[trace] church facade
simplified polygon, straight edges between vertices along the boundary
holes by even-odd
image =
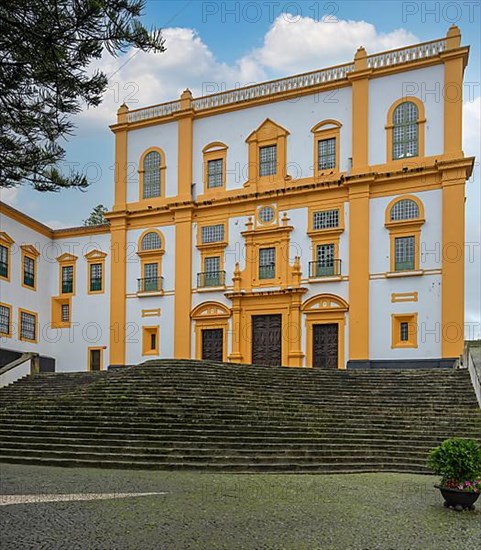
[[[178,100],[133,111],[123,104],[111,129],[115,136],[115,198],[105,226],[52,230],[3,203],[0,239],[0,336],[3,349],[36,352],[55,359],[58,370],[99,369],[112,365],[129,365],[156,358],[202,358],[217,361],[323,368],[451,366],[464,349],[464,217],[465,183],[471,174],[474,158],[465,158],[462,148],[462,86],[469,48],[461,46],[460,30],[453,25],[443,39],[372,55],[360,48],[350,63],[194,99],[187,89]]]

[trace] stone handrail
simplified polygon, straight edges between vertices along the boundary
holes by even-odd
[[[0,368],[0,387],[7,385],[28,374],[35,374],[39,372],[39,353],[27,352],[29,353],[24,353],[17,359]],[[24,364],[29,361],[30,363],[29,367]],[[19,368],[23,366],[25,368]]]
[[[446,39],[442,39],[414,45],[409,47],[401,48],[367,56],[367,66],[373,70],[409,62],[419,61],[427,58],[434,57],[438,55],[446,50]]]
[[[470,373],[472,383],[481,409],[481,361],[475,361],[471,352],[469,342],[465,347],[463,359],[464,366],[467,367]],[[479,354],[481,358],[481,354]]]

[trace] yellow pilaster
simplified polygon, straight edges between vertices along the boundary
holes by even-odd
[[[351,183],[349,189],[349,229],[350,235],[349,246],[349,360],[369,360],[369,354],[369,216],[369,182],[360,181],[355,183]]]
[[[455,358],[462,354],[464,345],[464,266],[465,196],[465,177],[459,178],[459,170],[455,170],[452,174],[444,173],[442,184],[442,307],[442,358]]]
[[[114,214],[109,216],[111,225],[111,257],[110,282],[110,365],[125,365],[125,341],[126,319],[126,260],[127,240],[126,221],[124,217],[116,219]]]
[[[126,209],[127,191],[127,116],[130,109],[124,104],[117,110],[117,124],[115,128],[115,183],[114,202],[113,211],[122,211]]]
[[[178,121],[178,195],[177,199],[180,201],[190,201],[192,197],[191,190],[193,170],[193,124],[192,95],[190,90],[185,90],[180,97],[181,109]]]

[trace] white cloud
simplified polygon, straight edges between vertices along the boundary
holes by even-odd
[[[362,45],[372,53],[417,42],[417,38],[407,31],[400,29],[384,34],[377,31],[374,25],[363,21],[339,21],[333,24],[304,17],[293,22],[281,14],[272,24],[265,36],[262,47],[253,50],[230,65],[219,61],[197,33],[190,28],[168,28],[163,30],[167,48],[164,53],[146,53],[132,50],[122,57],[114,58],[106,54],[91,69],[102,69],[110,78],[110,83],[102,104],[97,108],[87,110],[78,117],[77,121],[82,128],[109,124],[115,122],[115,112],[124,101],[133,109],[176,99],[185,88],[190,88],[194,96],[202,95],[273,78],[329,66],[352,60],[357,48]]]
[[[18,196],[19,188],[1,188],[0,191],[0,200],[4,202],[13,206],[15,206],[17,202]]]

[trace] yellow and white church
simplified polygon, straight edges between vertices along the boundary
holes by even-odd
[[[178,100],[134,110],[122,105],[111,128],[115,138],[115,196],[107,225],[54,230],[2,202],[0,237],[0,353],[37,352],[48,369],[64,371],[131,365],[155,358],[195,358],[238,363],[331,369],[452,366],[463,350],[464,314],[464,216],[465,186],[475,160],[464,156],[462,146],[462,86],[470,48],[461,45],[460,30],[453,25],[443,38],[387,52],[368,54],[362,46],[346,64],[201,97],[185,90]]]

